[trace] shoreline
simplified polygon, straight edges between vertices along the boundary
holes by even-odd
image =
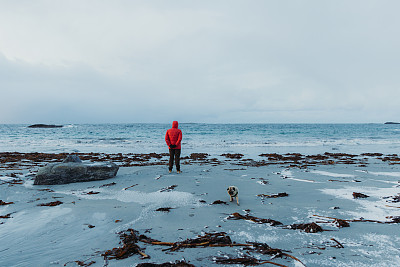
[[[305,155],[298,153],[286,153],[282,154],[276,153],[265,153],[258,155],[256,160],[249,158],[245,158],[243,154],[237,153],[225,153],[218,155],[211,155],[207,153],[191,153],[190,155],[181,157],[181,165],[189,165],[193,163],[209,164],[214,165],[228,164],[257,167],[271,165],[288,165],[288,167],[296,167],[303,168],[320,165],[351,164],[357,164],[361,167],[366,164],[368,164],[368,160],[375,159],[386,162],[390,165],[400,165],[400,156],[396,154],[373,153],[367,152],[359,154],[323,152],[323,154],[309,155]],[[33,152],[29,153],[17,152],[0,152],[0,168],[29,167],[41,166],[51,162],[60,162],[69,155],[76,155],[85,161],[111,161],[122,167],[147,166],[164,165],[168,164],[169,153],[96,153],[92,152],[88,153],[45,153]]]

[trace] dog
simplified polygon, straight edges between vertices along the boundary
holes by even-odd
[[[239,206],[238,194],[239,192],[238,188],[235,186],[229,186],[227,189],[227,191],[230,197],[230,202],[234,201],[233,200],[233,198],[236,198],[237,204]]]

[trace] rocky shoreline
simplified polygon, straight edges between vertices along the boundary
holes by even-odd
[[[306,168],[321,165],[349,164],[361,167],[367,166],[370,159],[376,159],[391,165],[400,165],[400,158],[398,154],[364,153],[358,155],[342,153],[331,153],[327,152],[323,154],[311,155],[304,155],[297,153],[279,154],[275,153],[267,154],[260,154],[258,160],[244,158],[243,154],[222,154],[217,157],[211,157],[206,153],[192,153],[188,156],[181,157],[181,165],[188,165],[196,163],[214,165],[224,165],[228,164],[232,165],[256,167],[274,165],[280,165],[290,167]],[[121,167],[148,166],[168,165],[169,153],[129,153],[125,154],[121,153],[112,154],[102,153],[32,153],[6,152],[0,152],[0,169],[17,170],[22,168],[41,167],[48,163],[62,162],[68,155],[77,155],[82,161],[103,162],[113,162],[117,164]]]

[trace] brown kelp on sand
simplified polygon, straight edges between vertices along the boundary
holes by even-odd
[[[303,263],[295,257],[280,249],[272,248],[264,243],[245,243],[241,244],[232,241],[230,236],[223,232],[205,233],[194,238],[189,238],[183,241],[169,242],[156,240],[141,234],[137,231],[132,229],[127,229],[127,230],[119,233],[121,241],[121,245],[120,247],[105,251],[102,255],[105,259],[124,259],[133,255],[137,254],[142,256],[142,259],[150,258],[150,256],[144,253],[142,248],[137,245],[137,242],[141,242],[149,245],[164,246],[170,247],[161,251],[177,251],[190,248],[225,247],[243,247],[248,252],[249,252],[272,256],[275,258],[280,258],[284,257],[293,259],[301,263]],[[249,264],[258,265],[268,263],[280,266],[286,266],[268,260],[264,261],[258,260],[249,256],[242,258],[221,258],[215,257],[214,262],[221,264]],[[185,262],[156,264],[150,263],[143,263],[139,266],[195,266]]]
[[[280,165],[290,167],[306,168],[311,166],[324,165],[347,164],[356,165],[363,167],[367,166],[369,158],[378,159],[391,165],[400,164],[400,157],[396,154],[385,155],[378,153],[365,153],[357,155],[342,153],[331,153],[327,152],[323,154],[311,155],[303,155],[298,153],[276,154],[278,153],[260,154],[261,160],[247,159],[241,154],[223,154],[219,156],[225,159],[209,158],[210,155],[206,153],[192,153],[188,156],[182,157],[182,164],[191,164],[195,163],[215,165],[231,164],[236,165],[258,167],[272,165]],[[120,153],[113,154],[101,153],[72,153],[78,156],[82,160],[87,161],[100,162],[111,161],[122,167],[164,165],[168,164],[169,153],[128,153],[124,154]],[[37,166],[43,166],[50,162],[60,162],[68,156],[68,153],[36,153],[0,152],[0,169],[17,170]]]

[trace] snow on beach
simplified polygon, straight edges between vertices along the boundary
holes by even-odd
[[[322,164],[300,163],[268,161],[229,160],[219,157],[217,161],[195,159],[182,161],[182,174],[169,174],[165,165],[121,167],[116,178],[100,181],[61,185],[37,186],[31,183],[38,166],[25,167],[21,170],[0,169],[0,199],[11,204],[0,206],[0,216],[10,217],[0,219],[0,250],[1,266],[78,266],[78,261],[95,266],[131,266],[147,262],[156,263],[173,262],[184,259],[196,266],[222,266],[214,261],[220,257],[229,258],[242,258],[249,252],[251,256],[261,261],[268,260],[287,266],[340,266],[400,266],[400,236],[397,223],[387,223],[400,216],[400,206],[395,197],[400,194],[398,167],[371,157],[363,168],[356,164]],[[186,248],[175,251],[162,251],[169,247],[153,245],[141,242],[136,243],[152,258],[144,259],[138,254],[125,259],[105,261],[101,255],[107,250],[120,246],[118,233],[130,228],[153,239],[168,242],[182,241],[205,233],[224,232],[236,243],[259,242],[285,251],[303,263],[288,257],[275,257],[247,251],[245,247],[208,247]],[[313,233],[292,229],[294,224],[302,224],[314,222],[327,231]],[[225,189],[230,185],[236,185],[239,189],[240,206],[230,201]],[[348,220],[350,227],[337,228],[333,218]],[[282,225],[263,223],[255,218],[279,221]],[[62,201],[58,206],[37,206],[54,201]],[[353,192],[362,193],[370,197],[354,199]],[[248,219],[232,219],[235,212]],[[342,244],[342,248],[334,240]]]

